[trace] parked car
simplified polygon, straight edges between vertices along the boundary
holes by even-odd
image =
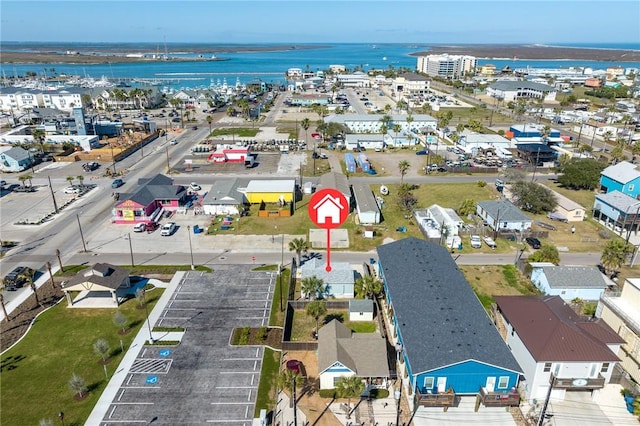
[[[539,239],[534,237],[528,237],[526,238],[525,239],[526,243],[534,249],[538,249],[541,248],[541,243]]]
[[[118,188],[123,185],[124,185],[124,181],[122,179],[118,178],[114,180],[111,185],[112,188]]]
[[[133,228],[134,232],[142,232],[146,231],[147,225],[146,227],[146,223],[142,222],[143,223],[137,223]]]
[[[416,151],[416,155],[427,155],[428,153],[428,151],[426,150],[419,150],[421,151]]]
[[[159,228],[159,224],[156,222],[148,222],[146,225],[146,231],[147,233],[151,233],[158,229]]]
[[[34,271],[30,268],[23,266],[19,266],[15,268],[4,277],[3,282],[6,290],[10,291],[14,291],[18,288],[22,287],[25,282],[27,281],[26,277],[29,275],[33,276]]]
[[[19,186],[13,187],[11,190],[14,192],[34,192],[37,190],[32,186],[21,185]]]
[[[176,228],[176,224],[173,222],[167,222],[162,226],[161,231],[161,236],[170,236],[175,232]]]
[[[482,241],[479,235],[471,235],[470,238],[470,243],[472,248],[481,248],[482,246]]]
[[[77,186],[74,185],[63,188],[63,192],[66,194],[78,194],[81,192],[81,188]]]
[[[497,246],[496,242],[491,237],[487,236],[483,238],[484,241],[490,248],[495,249]]]
[[[200,191],[202,189],[200,185],[195,182],[191,182],[189,186],[189,189],[192,191]]]

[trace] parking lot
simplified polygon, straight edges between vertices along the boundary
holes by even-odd
[[[180,280],[156,323],[150,326],[186,328],[180,346],[146,346],[141,349],[104,415],[101,425],[114,425],[157,422],[163,424],[204,424],[211,423],[251,426],[263,352],[262,347],[231,347],[229,341],[233,328],[240,326],[267,326],[272,294],[275,281],[272,272],[252,272],[248,266],[219,266],[214,273],[189,272]]]

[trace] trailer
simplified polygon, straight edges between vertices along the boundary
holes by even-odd
[[[345,164],[347,172],[351,173],[355,173],[356,171],[356,162],[353,156],[354,155],[350,153],[346,153],[345,156]]]
[[[364,173],[368,173],[371,167],[367,156],[363,153],[359,153],[357,159],[357,163],[358,165]]]

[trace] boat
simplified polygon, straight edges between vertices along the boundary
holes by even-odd
[[[380,188],[380,193],[383,195],[387,195],[389,194],[389,190],[387,186],[383,185],[381,185]]]

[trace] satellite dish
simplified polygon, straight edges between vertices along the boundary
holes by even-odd
[[[389,194],[389,190],[385,185],[381,185],[380,188],[380,193],[383,195],[387,195]]]

